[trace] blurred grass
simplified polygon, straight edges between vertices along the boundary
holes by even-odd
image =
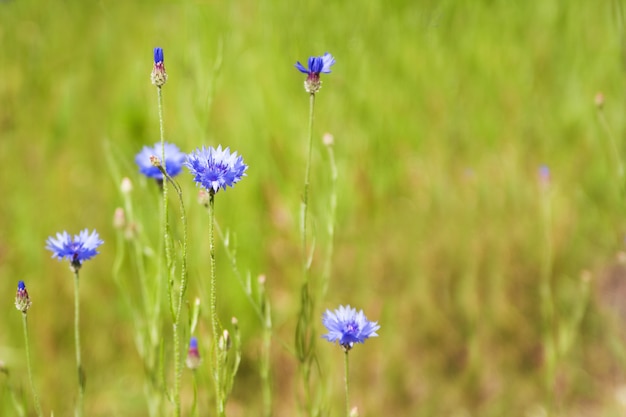
[[[338,60],[316,101],[316,137],[333,132],[340,175],[335,261],[329,294],[320,309],[350,303],[381,324],[380,336],[352,352],[352,397],[364,416],[389,415],[531,415],[544,400],[541,386],[545,365],[539,287],[544,244],[537,167],[545,163],[552,171],[553,257],[552,280],[557,318],[565,318],[585,299],[579,290],[581,271],[592,271],[592,294],[573,349],[559,364],[555,392],[562,415],[622,415],[625,410],[614,394],[625,381],[620,340],[610,347],[618,326],[603,302],[603,288],[626,275],[614,272],[615,254],[624,249],[624,198],[592,99],[597,91],[605,92],[607,117],[624,153],[624,85],[617,3],[472,1],[250,2],[40,2],[12,0],[0,3],[0,282],[5,299],[0,330],[0,357],[11,370],[11,380],[27,389],[19,319],[11,303],[18,278],[26,281],[34,304],[28,317],[32,330],[34,369],[44,408],[66,416],[73,403],[72,284],[66,265],[50,259],[43,246],[47,235],[96,227],[106,242],[101,255],[81,271],[88,415],[143,415],[142,370],[132,342],[132,325],[110,277],[116,242],[111,226],[113,210],[121,204],[117,180],[107,166],[104,143],[109,143],[123,174],[135,182],[134,197],[149,233],[157,233],[158,195],[137,173],[132,160],[142,146],[159,140],[155,92],[149,81],[152,46],[163,46],[169,79],[164,89],[166,138],[188,152],[200,145],[222,144],[240,152],[250,166],[247,179],[217,200],[217,221],[237,235],[240,267],[267,274],[279,340],[291,344],[300,278],[296,213],[301,194],[308,100],[292,63],[329,50]],[[247,347],[230,414],[251,416],[260,402],[256,365],[260,329],[224,258],[218,252],[222,319],[238,315]],[[190,300],[196,295],[206,272],[208,218],[195,202],[195,188],[186,173],[182,178],[190,225]],[[276,415],[290,415],[296,409],[293,383],[295,360],[277,340],[273,350]],[[319,254],[323,246],[329,172],[320,141],[315,146],[311,200]],[[331,382],[334,415],[342,411],[342,355],[337,347],[319,344],[325,375]],[[13,413],[5,390],[0,392],[0,412]],[[222,56],[221,70],[215,72],[216,57]]]

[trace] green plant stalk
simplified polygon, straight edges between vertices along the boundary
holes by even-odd
[[[344,377],[345,391],[346,413],[346,417],[350,417],[350,413],[349,390],[349,350],[345,348],[344,361],[344,367],[345,373]]]
[[[313,131],[314,114],[315,94],[310,94],[309,109],[308,139],[307,154],[307,159],[305,171],[304,187],[301,206],[300,225],[302,253],[304,264],[304,281],[308,283],[310,264],[307,246],[307,228],[308,206],[308,198],[310,182],[310,177],[312,153]]]
[[[78,400],[75,411],[75,416],[80,417],[83,415],[84,400],[85,382],[85,374],[82,366],[80,340],[80,318],[79,311],[80,313],[79,290],[79,268],[74,267],[74,307],[75,312],[74,319],[75,345],[78,381]]]
[[[187,222],[182,191],[178,183],[173,180],[167,173],[162,166],[160,169],[164,177],[173,187],[178,197],[181,211],[181,222],[183,226],[183,241],[181,265],[181,276],[177,304],[175,308],[174,331],[175,347],[175,391],[178,395],[178,403],[180,408],[180,382],[182,374],[183,364],[183,359],[181,354],[180,343],[179,328],[181,316],[182,305],[188,282],[187,275],[187,248],[188,244],[187,227]]]
[[[262,284],[262,291],[261,296],[262,304],[262,308],[264,316],[263,325],[261,362],[260,367],[263,406],[263,417],[271,417],[272,413],[272,401],[270,377],[271,361],[271,348],[272,326],[271,313],[269,300],[265,291],[264,284]]]
[[[215,245],[214,236],[215,209],[214,208],[214,193],[211,189],[209,192],[209,230],[210,252],[210,268],[211,272],[210,285],[210,313],[213,337],[213,354],[214,364],[213,375],[215,387],[216,399],[216,404],[217,416],[224,417],[224,410],[223,401],[221,393],[221,373],[220,369],[221,363],[218,345],[219,335],[219,324],[217,312],[216,277]]]
[[[548,405],[549,415],[552,415],[554,410],[554,386],[557,362],[557,353],[555,329],[556,323],[554,308],[554,301],[552,291],[552,257],[551,218],[551,204],[549,190],[542,190],[542,218],[544,237],[544,250],[541,274],[540,292],[543,322],[543,340],[546,364],[545,386],[546,396],[546,400]]]
[[[180,347],[179,322],[179,314],[175,313],[178,307],[174,305],[173,284],[173,267],[174,263],[169,221],[168,190],[168,183],[166,173],[165,142],[163,108],[163,96],[161,87],[157,87],[158,97],[158,108],[161,146],[161,171],[164,176],[162,184],[163,190],[163,212],[164,234],[163,233],[166,263],[166,271],[168,296],[173,323],[174,365],[174,390],[173,399],[176,417],[180,417],[181,413],[180,386],[179,369],[182,369]]]
[[[39,397],[35,388],[32,371],[30,352],[29,343],[29,335],[27,323],[27,313],[23,312],[22,317],[25,342],[28,375],[34,402],[36,412],[39,417],[43,417],[43,415],[40,403]]]
[[[337,184],[338,174],[332,145],[327,145],[327,149],[329,158],[331,174],[330,202],[329,205],[329,216],[327,228],[329,242],[327,248],[323,273],[322,278],[322,286],[320,294],[320,299],[324,299],[327,293],[329,283],[331,274],[334,249],[334,239],[336,218],[337,202]]]
[[[197,404],[198,391],[197,374],[195,368],[192,372],[193,392],[193,399],[191,411],[191,415],[194,416],[198,416],[198,409]]]
[[[308,202],[312,153],[315,93],[309,95],[309,113],[307,159],[305,171],[304,188],[302,198],[300,214],[300,227],[303,264],[303,281],[301,289],[300,308],[296,329],[296,351],[300,365],[300,373],[303,380],[303,384],[305,400],[305,406],[309,416],[313,416],[313,405],[311,401],[310,384],[311,362],[315,354],[315,339],[314,330],[311,325],[311,319],[313,311],[313,299],[310,288],[310,268],[312,259],[307,246],[307,230]]]

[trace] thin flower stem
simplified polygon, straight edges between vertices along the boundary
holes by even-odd
[[[193,390],[193,399],[191,411],[191,415],[194,416],[198,416],[198,409],[197,404],[198,390],[197,375],[196,370],[192,370]]]
[[[322,287],[320,295],[320,299],[324,299],[327,292],[331,274],[334,248],[334,240],[336,216],[337,204],[337,182],[338,174],[332,145],[327,145],[328,154],[330,163],[331,177],[329,216],[327,228],[329,241],[326,254],[324,268],[322,278]]]
[[[31,361],[30,355],[29,340],[29,335],[27,323],[27,314],[23,312],[22,316],[23,320],[23,327],[24,333],[26,354],[27,360],[27,365],[29,380],[33,396],[36,412],[39,417],[43,417],[42,411],[38,394],[37,394],[33,380]]]
[[[552,290],[552,264],[553,260],[552,247],[552,238],[551,231],[552,227],[551,200],[548,188],[542,191],[542,221],[545,243],[542,263],[541,274],[540,294],[541,300],[543,320],[543,341],[545,348],[546,363],[545,386],[545,392],[547,405],[549,410],[548,415],[552,415],[554,410],[555,402],[554,391],[555,373],[558,360],[558,355],[556,343],[556,321],[554,307],[554,300]]]
[[[270,375],[271,362],[272,323],[269,299],[265,290],[264,283],[261,286],[261,307],[264,315],[263,326],[263,339],[260,365],[263,405],[263,417],[271,417],[272,413],[272,399]]]
[[[79,268],[74,267],[74,296],[75,318],[74,326],[75,336],[75,345],[78,381],[78,402],[75,411],[75,415],[79,417],[83,415],[84,396],[85,386],[85,374],[82,366],[80,340],[80,317],[79,313],[80,309],[79,294]]]
[[[304,187],[301,206],[300,217],[300,226],[302,251],[303,273],[303,281],[301,289],[300,309],[296,329],[296,351],[300,364],[300,369],[303,381],[304,389],[304,402],[309,416],[313,416],[313,405],[311,399],[310,386],[311,364],[312,359],[315,355],[314,348],[315,340],[311,320],[313,309],[314,300],[310,288],[310,273],[311,259],[307,245],[307,231],[308,201],[312,153],[315,94],[310,94],[310,100],[308,134],[307,159],[305,171]]]
[[[173,180],[171,176],[168,175],[163,166],[160,169],[166,181],[171,183],[178,197],[181,210],[181,220],[183,227],[183,250],[181,264],[181,278],[177,304],[175,308],[174,330],[175,334],[175,390],[177,394],[180,392],[180,381],[183,369],[178,328],[180,323],[181,309],[188,282],[187,275],[187,224],[184,202],[181,188],[178,183]],[[180,408],[180,396],[178,394],[178,407]]]
[[[345,375],[344,379],[345,385],[345,391],[346,411],[346,417],[350,417],[350,413],[349,392],[349,350],[346,349],[345,352],[344,361]]]
[[[169,216],[168,195],[168,182],[166,179],[166,174],[165,142],[163,108],[163,99],[162,88],[157,86],[158,100],[158,108],[161,146],[161,168],[164,175],[164,179],[162,183],[163,191],[163,206],[164,242],[166,262],[166,271],[168,295],[170,302],[170,311],[172,316],[173,324],[174,362],[174,392],[173,399],[175,410],[175,416],[180,417],[181,415],[180,382],[180,369],[182,369],[180,347],[179,322],[179,315],[176,311],[180,308],[174,305],[175,301],[175,297],[172,293],[173,289],[173,266],[174,262],[172,250],[172,244],[170,234]]]
[[[314,114],[315,94],[310,94],[309,109],[308,141],[307,154],[307,159],[305,171],[304,187],[301,206],[300,227],[301,235],[302,253],[304,265],[304,281],[308,283],[310,263],[307,246],[307,227],[308,205],[308,198],[310,181],[310,177],[312,153],[313,131]]]
[[[219,323],[217,314],[216,277],[215,246],[214,235],[214,224],[215,220],[214,203],[214,193],[211,189],[209,201],[209,229],[210,251],[210,267],[211,271],[210,290],[210,313],[212,326],[213,340],[213,354],[214,364],[213,375],[215,387],[217,416],[222,417],[224,414],[223,402],[221,397],[220,364],[218,347],[219,333]]]

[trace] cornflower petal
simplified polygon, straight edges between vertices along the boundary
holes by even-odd
[[[189,170],[194,177],[194,181],[208,191],[214,194],[218,192],[220,188],[226,190],[227,186],[232,187],[245,176],[248,166],[243,162],[243,158],[237,155],[237,151],[231,154],[229,147],[222,150],[221,144],[218,148],[208,147],[198,148],[188,156],[184,164]]]
[[[380,327],[377,322],[372,322],[367,319],[362,310],[358,312],[349,306],[340,306],[333,312],[327,309],[322,318],[322,322],[329,332],[321,337],[331,342],[338,342],[346,351],[351,349],[355,343],[363,343],[367,338],[379,336],[376,332]]]
[[[163,155],[163,151],[160,141],[151,147],[145,146],[142,149],[135,157],[135,161],[139,168],[140,173],[148,177],[161,181],[163,180],[163,175],[159,169],[151,163],[150,158],[152,156],[156,156],[160,161]],[[165,166],[167,174],[171,177],[178,175],[181,172],[183,164],[188,156],[176,146],[177,145],[166,142],[164,144],[165,156]]]
[[[87,229],[85,229],[73,238],[66,232],[56,234],[56,238],[50,236],[46,242],[46,248],[52,252],[52,257],[61,260],[65,258],[69,260],[73,267],[79,268],[83,262],[92,258],[99,253],[96,249],[104,243],[99,237],[98,233],[94,230],[91,234]]]

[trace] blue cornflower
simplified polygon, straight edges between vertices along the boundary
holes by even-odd
[[[243,162],[243,158],[235,152],[231,154],[229,148],[222,150],[221,145],[216,149],[212,147],[206,148],[204,147],[197,149],[189,155],[184,165],[187,166],[191,174],[194,175],[194,181],[206,189],[210,194],[214,194],[218,192],[220,188],[225,190],[227,186],[233,187],[244,176],[248,166]]]
[[[83,262],[90,259],[99,253],[96,248],[104,243],[99,237],[98,233],[94,230],[90,235],[87,228],[73,238],[65,231],[62,233],[57,233],[56,238],[50,237],[46,240],[47,246],[45,248],[53,252],[52,257],[61,260],[65,258],[69,260],[72,268],[76,270],[80,268]]]
[[[356,309],[349,306],[341,306],[333,312],[327,309],[323,316],[322,321],[324,325],[328,330],[328,334],[321,336],[331,342],[337,341],[346,351],[351,349],[354,343],[363,343],[367,338],[378,336],[376,332],[380,327],[377,322],[368,321],[362,310],[357,313]]]
[[[25,314],[30,307],[32,303],[29,297],[24,281],[18,281],[18,286],[16,294],[15,303],[16,308],[20,311]]]
[[[301,72],[307,74],[308,76],[304,83],[305,90],[311,94],[314,94],[321,89],[320,73],[331,73],[330,67],[336,62],[334,58],[330,53],[326,53],[320,57],[311,56],[308,61],[308,69],[302,65],[298,60],[295,66]]]
[[[166,83],[167,79],[167,74],[165,70],[164,64],[164,60],[163,49],[159,47],[154,47],[154,64],[153,69],[151,73],[151,83],[160,88]]]
[[[135,156],[135,161],[139,168],[140,172],[150,178],[153,178],[159,181],[163,181],[163,175],[158,167],[154,166],[151,161],[151,156],[156,156],[160,161],[163,155],[161,143],[159,142],[152,147],[144,146],[142,150]],[[179,174],[186,159],[187,155],[181,151],[176,145],[165,142],[164,146],[165,152],[165,164],[166,171],[171,178]]]

